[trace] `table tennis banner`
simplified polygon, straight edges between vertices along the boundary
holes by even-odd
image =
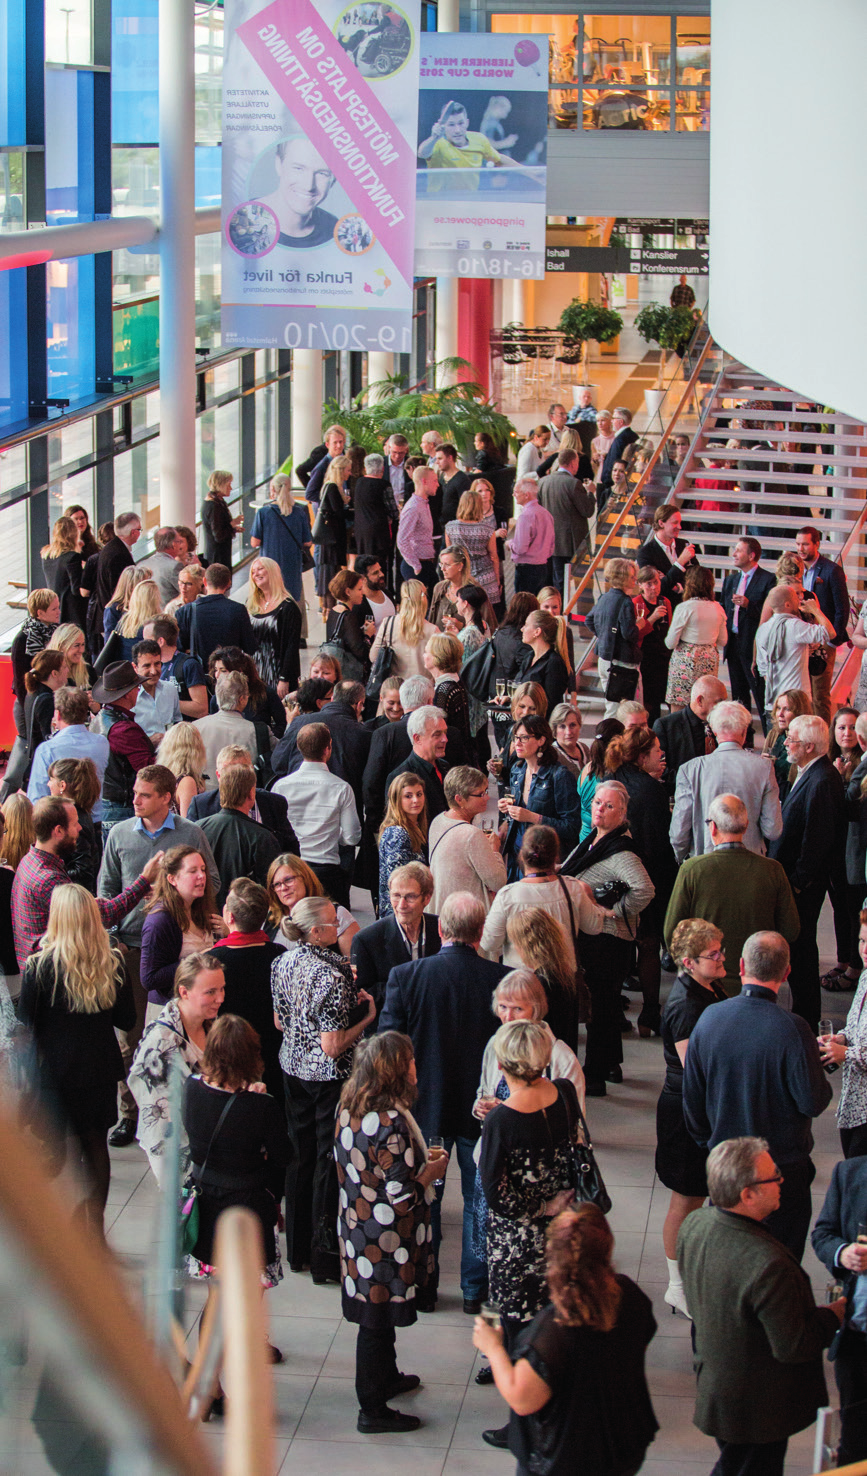
[[[414,194],[418,102],[420,0],[398,6],[355,0],[226,0],[222,164],[222,330],[224,346],[410,352],[413,302]]]
[[[546,165],[548,118],[548,36],[509,34],[432,33],[421,37],[421,91],[419,100],[415,271],[417,276],[542,279],[545,273]]]

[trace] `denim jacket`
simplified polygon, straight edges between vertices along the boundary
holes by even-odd
[[[539,768],[532,781],[525,808],[540,815],[542,823],[553,828],[559,836],[561,856],[565,856],[578,843],[581,823],[579,797],[575,778],[566,768],[556,763]],[[527,823],[510,820],[502,853],[507,865],[508,882],[519,880],[522,875],[517,860]],[[513,803],[524,807],[523,792],[526,770],[525,760],[513,763],[510,776],[510,786]]]

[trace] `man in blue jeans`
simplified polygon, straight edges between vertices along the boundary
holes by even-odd
[[[461,1278],[464,1312],[476,1314],[487,1292],[487,1270],[472,1248],[472,1219],[475,1172],[473,1150],[480,1134],[480,1122],[472,1115],[484,1049],[497,1024],[491,1008],[492,992],[509,969],[478,956],[486,912],[481,902],[469,893],[455,892],[445,901],[438,920],[442,947],[438,955],[420,958],[410,950],[412,961],[390,970],[378,1030],[399,1030],[412,1039],[418,1078],[418,1097],[413,1112],[427,1141],[439,1135],[450,1153],[456,1155],[460,1170],[463,1204]],[[434,1254],[438,1261],[441,1230],[440,1188],[431,1215]],[[420,1311],[434,1311],[438,1266],[429,1305],[419,1304]]]

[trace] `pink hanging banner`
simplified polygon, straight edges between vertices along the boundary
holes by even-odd
[[[345,50],[310,0],[276,0],[236,29],[257,66],[369,226],[404,280],[411,285],[413,277],[415,151],[393,122],[367,80],[348,58]]]

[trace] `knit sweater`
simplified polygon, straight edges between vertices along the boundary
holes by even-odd
[[[167,851],[176,845],[190,845],[200,851],[206,863],[215,891],[219,888],[220,878],[209,843],[200,826],[174,815],[174,828],[161,830],[157,836],[138,828],[139,822],[134,818],[122,821],[113,826],[106,840],[97,885],[97,896],[111,899],[140,876],[145,866],[158,851]],[[117,929],[117,937],[129,948],[140,948],[145,904],[145,899],[124,917]]]

